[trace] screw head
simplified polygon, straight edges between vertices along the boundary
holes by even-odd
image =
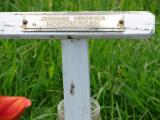
[[[119,23],[120,25],[124,25],[124,20],[120,20]]]
[[[27,25],[28,21],[27,20],[23,20],[22,23],[23,25]]]

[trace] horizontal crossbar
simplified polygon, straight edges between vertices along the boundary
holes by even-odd
[[[68,39],[78,39],[83,38],[87,39],[92,38],[127,38],[142,39],[149,38],[155,31],[155,17],[152,13],[148,12],[140,12],[136,11],[128,12],[106,12],[99,11],[95,12],[0,12],[0,38],[17,39],[51,39],[55,38]]]

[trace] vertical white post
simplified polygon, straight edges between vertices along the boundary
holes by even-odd
[[[88,44],[87,40],[62,40],[62,50],[63,74],[64,94],[64,98],[65,116],[65,120],[91,120],[90,93],[90,81],[89,72],[88,53]]]

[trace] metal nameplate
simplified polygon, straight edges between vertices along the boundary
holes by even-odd
[[[50,32],[54,31],[57,32],[91,32],[89,31],[97,32],[101,32],[99,31],[106,32],[123,32],[124,30],[124,19],[123,15],[115,14],[101,15],[97,14],[93,15],[82,15],[56,15],[58,14],[45,15],[41,14],[43,15],[27,15],[23,16],[22,25],[22,31],[26,31],[41,32],[39,31]]]

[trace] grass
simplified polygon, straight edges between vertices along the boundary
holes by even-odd
[[[159,0],[0,0],[0,11],[4,12],[5,11],[81,11],[86,10],[91,11],[96,10],[111,11],[127,11],[131,10],[136,11],[150,11],[155,14],[157,19],[156,24],[156,34],[149,40],[140,41],[130,40],[103,40],[100,42],[92,39],[89,43],[90,64],[91,78],[91,92],[93,97],[98,100],[101,106],[101,115],[103,120],[160,120],[160,43],[160,4]],[[55,120],[57,116],[57,105],[63,98],[62,72],[61,53],[60,41],[56,40],[51,40],[45,41],[41,40],[0,40],[0,95],[22,95],[30,98],[33,102],[32,107],[28,109],[22,117],[21,120]]]

